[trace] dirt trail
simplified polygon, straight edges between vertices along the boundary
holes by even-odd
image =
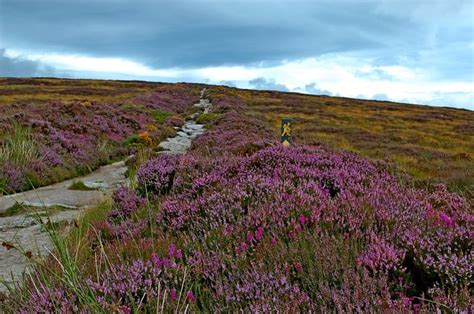
[[[4,212],[16,203],[38,207],[60,206],[66,209],[49,216],[50,221],[56,222],[68,225],[81,214],[85,208],[96,205],[108,198],[117,187],[126,182],[125,173],[127,169],[125,162],[121,161],[104,166],[85,176],[76,178],[33,190],[6,196],[0,196],[0,212]],[[29,214],[20,214],[15,216],[0,218],[0,242],[7,242],[31,252],[35,256],[46,256],[53,247],[40,221]],[[11,283],[21,280],[23,274],[28,268],[28,260],[22,253],[15,249],[8,249],[3,245],[0,250],[0,292],[7,290],[1,281]],[[158,145],[169,153],[182,154],[190,147],[192,139],[204,132],[204,125],[197,124],[192,120],[187,120],[182,128],[177,128],[177,135],[172,138],[168,138]],[[201,93],[200,102],[194,105],[205,113],[209,111],[212,105],[205,97],[205,89]],[[89,191],[69,190],[70,185],[76,181],[82,181],[86,186],[97,189]],[[194,120],[200,113],[191,116]]]

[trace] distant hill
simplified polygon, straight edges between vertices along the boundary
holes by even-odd
[[[410,175],[418,186],[439,182],[446,183],[451,190],[460,192],[472,199],[474,192],[474,112],[468,110],[405,104],[383,101],[376,101],[272,91],[260,91],[240,89],[221,86],[208,86],[212,92],[236,96],[244,99],[246,114],[273,128],[275,137],[278,135],[281,117],[290,117],[295,120],[294,131],[295,143],[304,144],[323,144],[333,148],[354,152],[373,159],[386,160]],[[85,100],[111,103],[120,102],[152,91],[159,86],[170,86],[174,84],[137,81],[88,80],[45,78],[0,78],[0,105],[7,105],[13,103],[43,103],[54,100],[68,101]],[[205,84],[189,84],[194,87]],[[187,86],[186,82],[179,85]]]

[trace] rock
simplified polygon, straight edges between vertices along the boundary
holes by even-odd
[[[110,187],[109,186],[106,182],[100,181],[85,181],[83,182],[85,186],[92,189],[102,190],[106,190]]]
[[[0,229],[2,233],[2,241],[6,241],[15,248],[7,249],[4,246],[0,247],[0,277],[0,281],[5,281],[9,285],[22,280],[23,273],[31,270],[32,262],[49,254],[53,247],[48,234],[45,230],[43,224],[48,221],[47,217],[41,217],[42,222],[35,218],[30,217],[31,213],[11,217],[7,217],[0,219]],[[81,214],[83,210],[65,210],[50,216],[49,221],[55,223],[65,223],[69,224]],[[0,283],[0,292],[7,292],[6,286]],[[25,256],[22,252],[31,252],[32,260]]]

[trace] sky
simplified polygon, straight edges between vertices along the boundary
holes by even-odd
[[[0,0],[0,76],[30,77],[37,76],[50,76],[75,78],[125,79],[172,82],[198,82],[256,89],[265,89],[454,107],[474,110],[474,0],[313,0],[309,1],[249,0],[148,0]]]

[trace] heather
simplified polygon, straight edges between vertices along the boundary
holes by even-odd
[[[194,141],[191,150],[183,156],[160,154],[136,166],[136,189],[122,187],[115,192],[110,212],[88,226],[80,243],[72,241],[71,250],[82,252],[76,263],[79,270],[78,284],[90,298],[82,298],[63,280],[42,289],[24,288],[22,301],[9,300],[9,306],[35,312],[34,304],[40,299],[54,300],[54,304],[46,304],[43,310],[78,309],[89,310],[93,305],[105,311],[138,312],[165,310],[228,312],[314,311],[321,312],[394,312],[471,311],[474,256],[472,245],[474,219],[471,204],[441,183],[420,190],[394,176],[389,163],[372,161],[350,152],[338,151],[322,145],[295,145],[283,148],[265,122],[247,114],[245,101],[237,95],[211,94],[217,117],[210,122],[208,131]],[[54,272],[60,279],[66,276],[60,268]]]
[[[374,160],[382,160],[409,174],[411,183],[419,187],[424,187],[439,183],[445,184],[449,190],[461,193],[474,203],[474,112],[469,110],[402,104],[385,101],[375,101],[337,97],[305,95],[304,94],[245,90],[216,87],[212,90],[217,94],[238,96],[242,98],[245,112],[266,124],[271,124],[276,133],[280,126],[281,118],[290,117],[295,120],[295,141],[301,144],[314,145],[323,145],[339,150],[350,151]]]
[[[153,92],[135,97],[124,102],[97,102],[86,99],[70,101],[54,100],[43,103],[28,103],[18,102],[0,108],[0,192],[11,193],[49,184],[90,172],[100,166],[134,153],[142,146],[151,147],[155,146],[163,139],[175,133],[173,127],[183,123],[179,115],[191,110],[193,103],[198,99],[199,87],[184,88],[178,85],[170,86],[157,86]]]

